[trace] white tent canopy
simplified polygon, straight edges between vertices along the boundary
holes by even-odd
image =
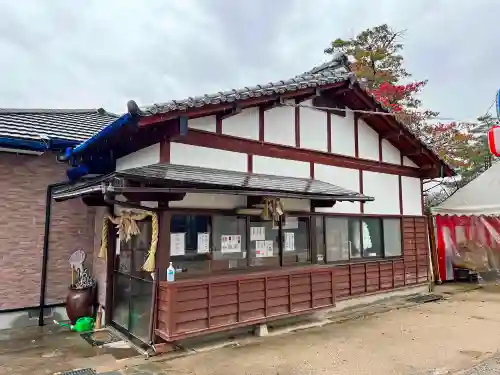
[[[500,216],[500,163],[495,163],[482,174],[457,191],[453,195],[438,206],[432,209],[432,214],[443,215],[478,215]]]

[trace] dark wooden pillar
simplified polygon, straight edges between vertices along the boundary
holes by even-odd
[[[168,268],[170,256],[170,236],[171,214],[169,211],[161,211],[158,213],[159,227],[159,234],[157,251],[156,256],[156,273],[158,280],[162,281],[166,279],[166,269]]]
[[[107,219],[107,226],[108,238],[106,258],[106,287],[105,310],[105,324],[107,325],[111,323],[113,307],[114,276],[114,272],[116,249],[116,241],[117,235],[116,228]],[[114,211],[113,207],[107,207],[103,220],[108,215],[114,216]]]
[[[163,210],[158,213],[158,225],[159,223],[158,245],[156,255],[156,269],[155,273],[156,273],[153,297],[152,310],[152,327],[151,338],[153,343],[157,344],[163,341],[155,335],[155,330],[157,327],[158,301],[158,291],[160,282],[166,280],[166,269],[168,268],[170,255],[170,235],[171,213]]]

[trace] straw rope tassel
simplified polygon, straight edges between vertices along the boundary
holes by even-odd
[[[155,269],[155,256],[157,248],[158,240],[158,230],[159,232],[158,223],[158,217],[156,213],[150,213],[152,220],[152,235],[151,244],[147,259],[142,267],[143,270],[147,272],[153,272]]]
[[[101,238],[100,251],[98,257],[101,258],[106,259],[107,252],[108,238],[108,220],[110,219],[106,215],[103,219],[103,223],[102,227]]]

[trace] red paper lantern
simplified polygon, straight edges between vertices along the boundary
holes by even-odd
[[[489,129],[488,134],[488,143],[490,152],[497,157],[500,156],[500,126],[494,126]]]

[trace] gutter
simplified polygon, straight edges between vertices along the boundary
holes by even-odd
[[[16,152],[17,149],[21,153],[22,151],[29,152],[37,152],[42,153],[48,150],[60,150],[65,148],[69,146],[73,146],[78,143],[76,141],[55,139],[44,139],[36,140],[26,139],[22,139],[6,137],[0,137],[0,147],[10,151],[7,152]]]
[[[48,254],[51,216],[52,200],[52,193],[54,189],[60,187],[68,185],[67,181],[62,183],[57,183],[48,185],[46,193],[45,213],[44,234],[42,260],[41,280],[40,285],[39,315],[38,322],[38,326],[44,326],[44,310],[46,306],[45,303],[47,276]]]

